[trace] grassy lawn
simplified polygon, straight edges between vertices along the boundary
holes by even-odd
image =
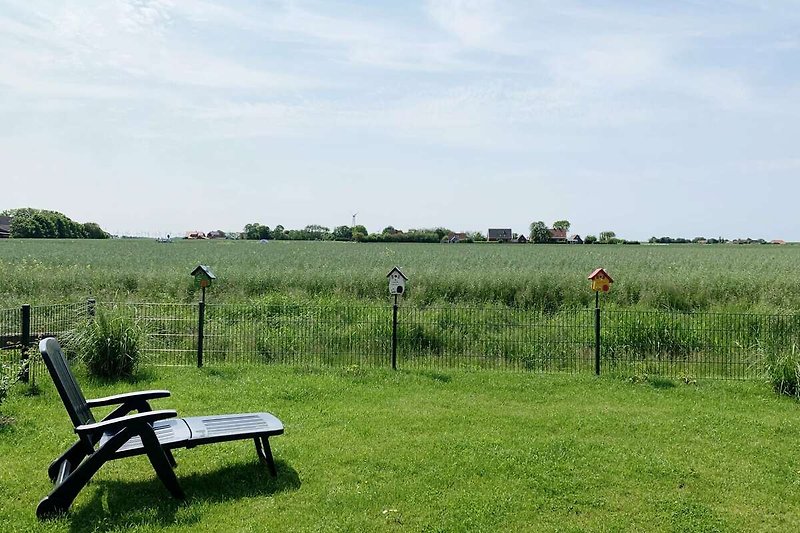
[[[157,407],[176,408],[181,415],[267,410],[282,418],[287,434],[271,439],[280,475],[274,481],[258,463],[251,442],[226,443],[176,451],[177,473],[189,498],[185,504],[171,500],[144,457],[109,463],[80,495],[68,516],[40,524],[34,516],[35,505],[50,489],[45,467],[72,442],[71,426],[52,386],[41,375],[42,393],[28,397],[17,387],[1,409],[13,421],[0,427],[0,529],[4,531],[394,531],[594,531],[617,530],[678,531],[800,531],[800,429],[797,402],[777,397],[762,383],[629,383],[618,379],[587,376],[449,372],[445,374],[352,369],[314,370],[274,366],[230,369],[147,369],[137,383],[102,385],[80,375],[89,398],[130,389],[168,388],[174,398],[156,401]]]

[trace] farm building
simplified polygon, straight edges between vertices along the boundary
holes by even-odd
[[[462,232],[450,232],[446,237],[446,243],[457,243],[468,239],[467,234]]]
[[[4,216],[0,216],[0,238],[10,238],[12,217]]]
[[[501,228],[503,229],[493,228],[488,228],[488,241],[510,242],[513,238],[513,234],[511,229]]]
[[[206,239],[206,236],[204,232],[200,231],[190,231],[189,233],[188,231],[186,238],[189,239]]]
[[[583,241],[580,235],[576,234],[570,236],[566,241],[570,244],[583,244]]]
[[[566,230],[562,229],[548,228],[548,231],[550,235],[550,241],[557,243],[563,243],[567,242],[567,235]]]

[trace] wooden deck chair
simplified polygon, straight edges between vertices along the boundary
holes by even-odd
[[[265,463],[271,475],[276,477],[277,473],[268,438],[284,432],[282,422],[270,413],[234,414],[179,418],[174,410],[151,410],[149,400],[171,396],[167,390],[153,390],[129,393],[91,400],[86,400],[65,359],[60,346],[55,337],[40,341],[39,349],[60,396],[72,421],[78,440],[49,466],[48,474],[55,487],[37,506],[37,516],[41,519],[66,512],[77,495],[105,462],[120,458],[146,454],[158,477],[175,498],[181,499],[185,497],[173,469],[177,466],[171,450],[175,448],[190,448],[204,444],[253,438],[258,458]],[[92,415],[91,408],[112,405],[119,406],[99,422]]]

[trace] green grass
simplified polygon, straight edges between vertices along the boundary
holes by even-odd
[[[198,264],[209,264],[220,278],[209,294],[210,302],[239,301],[284,296],[299,301],[354,300],[374,302],[387,302],[386,274],[393,265],[400,265],[411,279],[407,301],[413,305],[456,303],[463,305],[501,305],[553,312],[567,308],[587,308],[594,302],[585,276],[599,265],[608,269],[617,281],[605,299],[605,305],[651,309],[785,312],[800,307],[800,286],[794,280],[793,271],[800,258],[800,246],[751,245],[721,245],[625,246],[377,244],[326,242],[287,242],[181,241],[163,245],[150,240],[76,241],[0,240],[0,307],[81,299],[93,296],[103,300],[171,301],[188,302],[198,299],[188,273]]]
[[[396,372],[363,369],[315,370],[279,366],[230,369],[148,369],[136,383],[100,384],[79,376],[89,397],[136,388],[169,388],[174,398],[156,403],[185,415],[260,410],[271,410],[286,423],[286,435],[272,439],[280,475],[273,481],[258,464],[250,442],[229,443],[177,451],[178,475],[189,497],[184,505],[170,499],[144,458],[124,459],[104,468],[78,498],[69,516],[39,525],[33,515],[37,501],[49,490],[46,465],[73,440],[69,420],[51,385],[43,382],[40,395],[26,396],[18,385],[1,409],[14,422],[0,427],[0,521],[3,531],[493,531],[796,531],[800,526],[800,474],[798,402],[775,395],[765,383],[675,383],[662,379],[640,383],[586,376],[473,373]]]

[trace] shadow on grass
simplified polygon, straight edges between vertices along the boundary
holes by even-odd
[[[154,474],[151,480],[136,482],[112,481],[96,481],[91,485],[96,488],[90,502],[79,502],[63,520],[69,521],[72,532],[123,530],[136,527],[182,525],[191,525],[202,521],[204,512],[209,512],[204,503],[219,503],[242,498],[267,497],[278,493],[298,490],[301,484],[298,473],[284,461],[276,460],[278,478],[270,477],[261,463],[245,463],[227,467],[209,473],[180,475],[180,465],[176,471],[187,498],[182,502],[172,498]]]

